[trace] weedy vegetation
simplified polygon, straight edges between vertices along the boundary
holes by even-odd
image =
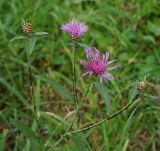
[[[160,0],[132,0],[128,1],[124,0],[85,0],[75,0],[71,1],[49,0],[14,0],[10,1],[0,0],[0,151],[160,151],[160,145],[160,48],[159,44],[160,40],[160,12],[159,8],[160,4]]]

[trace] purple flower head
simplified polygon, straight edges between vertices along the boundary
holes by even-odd
[[[61,26],[61,29],[66,32],[70,35],[72,39],[76,39],[81,37],[82,36],[86,33],[88,29],[86,25],[84,23],[76,21],[77,20],[73,19],[72,20],[68,22],[68,23]]]
[[[107,78],[112,78],[113,80],[113,78],[112,74],[109,74],[108,71],[114,69],[116,69],[118,66],[117,65],[113,67],[108,67],[108,65],[116,61],[117,60],[108,61],[109,55],[109,54],[107,51],[106,54],[102,54],[102,57],[100,54],[99,50],[94,47],[93,49],[91,48],[87,48],[85,49],[86,55],[87,60],[88,60],[86,64],[85,61],[81,60],[80,63],[86,70],[87,71],[83,73],[82,76],[86,76],[87,74],[92,75],[98,76],[100,77],[100,81],[102,84],[102,77]],[[94,52],[93,50],[94,48]]]

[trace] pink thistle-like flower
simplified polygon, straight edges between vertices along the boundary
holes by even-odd
[[[76,21],[77,20],[73,19],[72,20],[68,22],[68,23],[61,26],[61,29],[69,34],[72,39],[77,39],[84,35],[87,31],[88,29],[86,25],[84,23]]]
[[[80,63],[86,70],[87,71],[82,74],[83,77],[87,75],[88,73],[91,77],[91,75],[99,76],[100,77],[100,81],[102,84],[102,80],[103,76],[105,78],[110,78],[114,79],[113,75],[107,72],[110,70],[117,69],[118,65],[117,65],[113,67],[108,67],[108,65],[116,61],[117,60],[108,61],[109,55],[109,54],[107,51],[106,54],[102,54],[102,57],[100,54],[99,50],[94,47],[93,49],[91,48],[87,48],[85,49],[86,55],[86,57],[88,61],[86,64],[85,61],[81,60]],[[94,48],[95,52],[94,54],[93,50]]]

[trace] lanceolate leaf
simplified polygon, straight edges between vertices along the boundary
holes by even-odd
[[[49,34],[46,32],[37,32],[33,34],[36,36],[44,36]]]
[[[31,142],[34,142],[38,144],[39,142],[39,140],[35,133],[27,126],[21,122],[15,119],[10,119],[10,123],[19,129]]]
[[[50,85],[52,86],[52,88],[60,94],[64,96],[68,99],[72,101],[74,101],[74,99],[72,93],[66,88],[62,85],[58,83],[53,79],[48,79],[42,76],[37,76],[37,78],[44,82],[45,82]]]
[[[89,48],[91,46],[86,45],[88,44],[82,43],[77,43],[78,45],[84,48]]]
[[[17,36],[15,37],[10,40],[11,42],[16,40],[25,39],[25,36]]]
[[[66,125],[70,125],[64,118],[54,113],[48,112],[41,112],[48,115],[52,117],[58,121]]]
[[[31,52],[32,53],[36,43],[37,39],[35,36],[31,36],[26,40],[28,40],[28,44],[27,42],[28,46],[29,53],[31,56]]]
[[[138,81],[137,81],[133,83],[132,86],[132,87],[129,92],[129,101],[131,101],[138,93],[137,89],[137,85]]]
[[[111,110],[111,104],[108,93],[105,86],[99,82],[96,82],[95,84],[98,92],[99,92],[102,97],[104,101],[106,106],[106,110],[107,114],[109,114]]]

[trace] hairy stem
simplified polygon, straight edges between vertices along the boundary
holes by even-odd
[[[26,36],[26,44],[27,58],[28,67],[29,79],[29,84],[31,99],[33,106],[34,113],[36,124],[36,132],[39,139],[39,143],[41,147],[41,150],[43,151],[43,149],[44,151],[43,146],[41,142],[39,131],[39,124],[37,112],[36,103],[34,97],[34,92],[33,85],[32,76],[31,63],[29,51],[29,36],[30,35]]]

